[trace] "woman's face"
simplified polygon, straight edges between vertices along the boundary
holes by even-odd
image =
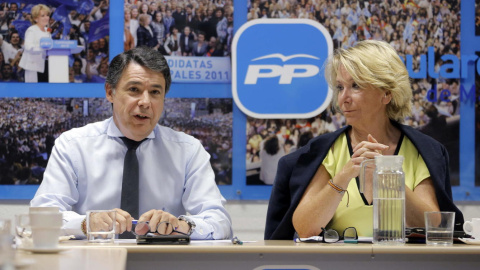
[[[155,15],[155,18],[157,22],[160,22],[162,20],[162,16],[161,12],[157,12]]]
[[[48,25],[50,18],[45,10],[40,10],[38,17],[35,20],[37,25],[42,28],[46,27]]]
[[[146,14],[148,11],[148,5],[146,4],[142,4],[142,5],[141,9],[143,14]]]
[[[103,63],[100,65],[99,72],[100,74],[106,76],[108,72],[108,65],[107,63]]]
[[[137,8],[133,8],[131,11],[131,18],[136,19],[137,19],[138,15],[138,13],[139,13]]]
[[[80,74],[81,72],[81,63],[77,61],[75,61],[73,65],[73,70],[75,73],[76,74]]]
[[[391,98],[384,98],[384,92],[373,88],[361,89],[355,82],[342,65],[340,67],[337,74],[337,84],[336,88],[338,100],[338,105],[344,115],[346,120],[349,125],[367,127],[377,119],[383,119],[386,115],[386,106]]]

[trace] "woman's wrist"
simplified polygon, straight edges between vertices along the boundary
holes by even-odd
[[[342,176],[341,174],[335,176],[331,179],[332,183],[341,188],[345,190],[346,190],[348,186],[350,181],[352,178]]]

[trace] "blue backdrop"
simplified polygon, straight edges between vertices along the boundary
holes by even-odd
[[[471,99],[463,99],[461,104],[460,137],[460,185],[453,187],[454,200],[459,201],[465,201],[480,200],[480,187],[475,187],[475,102]],[[232,185],[219,187],[226,199],[266,200],[270,197],[271,186],[250,186],[246,185],[245,145],[246,141],[246,116],[234,104],[233,113],[233,160]],[[58,84],[0,83],[0,97],[105,97],[103,84]],[[219,98],[232,98],[231,84],[176,84],[172,85],[167,97],[192,98],[204,97]],[[480,36],[475,36],[475,1],[469,1],[463,0],[461,4],[461,55],[474,55],[479,47],[480,41]],[[117,23],[123,20],[123,1],[110,1],[110,59],[123,51],[123,24]],[[0,199],[31,199],[38,186],[0,186]],[[247,7],[245,1],[234,1],[234,27],[235,31],[247,21]],[[461,79],[461,85],[466,89],[475,89],[475,76],[476,68],[474,62],[469,62],[468,67],[468,77]]]

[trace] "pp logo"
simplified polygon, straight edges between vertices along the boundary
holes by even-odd
[[[52,39],[47,37],[44,37],[40,39],[40,47],[43,49],[49,49],[53,48],[53,41]]]
[[[268,19],[266,20],[253,20],[243,25],[238,31],[234,37],[232,49],[232,95],[237,105],[245,114],[257,118],[308,118],[319,114],[329,105],[332,95],[327,83],[323,76],[322,67],[333,49],[332,41],[329,33],[322,25],[312,20],[296,19]]]

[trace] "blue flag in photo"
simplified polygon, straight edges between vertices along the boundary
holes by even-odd
[[[66,39],[68,37],[71,27],[70,19],[68,17],[68,13],[67,6],[65,5],[61,5],[56,9],[52,15],[52,18],[56,21],[60,22],[62,24],[63,28],[63,33],[62,31],[63,37],[63,39]]]
[[[108,9],[104,17],[99,20],[92,22],[90,28],[88,36],[88,41],[89,43],[109,35],[109,11]]]
[[[95,7],[94,6],[93,0],[83,0],[85,1],[81,1],[83,2],[79,4],[77,11],[80,14],[86,15],[90,14],[91,10]]]
[[[30,21],[22,20],[13,20],[12,23],[17,31],[18,31],[20,37],[24,40],[25,38],[25,33],[28,28],[29,27],[31,26],[31,22]]]
[[[23,0],[22,2],[28,5],[30,4],[35,5],[39,4],[50,5],[48,6],[52,5],[52,1],[50,0]],[[14,2],[16,1],[11,1]]]
[[[47,1],[49,6],[59,6],[63,5],[72,10],[73,9],[77,9],[79,5],[79,2],[83,1],[81,0],[45,0]]]
[[[33,4],[29,4],[25,6],[21,11],[25,13],[31,13],[31,9],[35,6]]]

